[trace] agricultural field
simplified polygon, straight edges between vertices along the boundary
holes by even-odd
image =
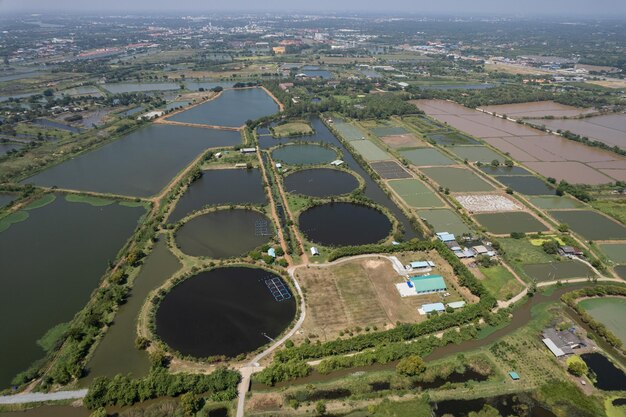
[[[326,267],[317,267],[313,266],[297,269],[296,275],[303,288],[307,300],[308,312],[303,328],[306,335],[314,334],[323,341],[331,340],[345,331],[353,331],[358,327],[362,329],[381,329],[393,327],[397,321],[406,323],[422,321],[426,317],[418,315],[417,308],[426,303],[441,301],[441,295],[435,294],[401,297],[394,284],[406,281],[392,267],[391,262],[374,254],[371,258],[347,261],[342,261],[335,265]],[[432,259],[438,267],[432,273],[442,274],[446,280],[450,280],[452,276],[451,268],[435,252],[406,254],[407,259]],[[452,301],[462,299],[449,283],[450,296],[445,300]]]
[[[376,162],[371,162],[370,165],[373,170],[384,179],[396,179],[411,178],[412,176],[405,168],[395,161],[380,161]]]
[[[563,280],[575,278],[591,278],[595,276],[594,272],[584,263],[576,261],[562,261],[560,262],[556,262],[536,264],[526,264],[522,266],[523,271],[531,278],[539,282],[544,281],[550,281]]]
[[[556,196],[538,196],[530,197],[529,200],[532,204],[541,209],[549,210],[566,209],[576,209],[586,207],[580,202],[572,198],[566,197],[561,197],[554,195]]]
[[[480,108],[485,111],[507,116],[514,119],[521,118],[542,118],[547,116],[560,117],[571,117],[593,112],[595,109],[588,109],[560,104],[553,101],[541,101],[539,102],[533,102],[509,104],[502,105],[484,106]]]
[[[598,245],[603,253],[612,261],[617,264],[626,264],[626,243],[603,243]]]
[[[490,163],[495,160],[501,164],[505,161],[505,157],[488,148],[484,146],[455,146],[448,149],[461,159],[466,160],[471,163],[477,162],[486,163]]]
[[[623,224],[626,224],[626,201],[617,199],[596,199],[590,203],[592,207],[610,216],[619,221]]]

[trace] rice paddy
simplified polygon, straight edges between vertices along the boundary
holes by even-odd
[[[418,215],[434,228],[434,232],[448,232],[460,236],[464,234],[471,233],[471,231],[467,225],[463,221],[460,216],[450,209],[428,209],[424,210],[419,210]]]
[[[562,211],[551,211],[550,214],[561,223],[567,224],[573,231],[579,234],[584,238],[588,240],[615,240],[626,239],[626,227],[616,222],[609,218],[594,211],[588,210],[566,210]]]
[[[468,169],[462,168],[434,167],[429,168],[423,168],[421,171],[436,182],[441,186],[448,189],[452,192],[474,192],[493,191],[494,187]]]
[[[475,217],[478,222],[485,227],[488,232],[501,235],[516,232],[527,233],[545,231],[549,229],[546,226],[530,214],[525,212],[509,212],[506,213],[477,214]]]
[[[399,153],[414,165],[419,166],[434,166],[453,165],[458,164],[440,151],[434,148],[417,148],[415,149],[403,150]]]
[[[445,206],[443,202],[435,193],[430,190],[418,179],[403,179],[401,180],[389,181],[388,184],[409,206],[416,208],[439,207]]]

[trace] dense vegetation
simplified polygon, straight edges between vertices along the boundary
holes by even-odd
[[[85,406],[91,409],[112,405],[123,406],[145,401],[149,399],[166,396],[175,397],[185,393],[202,394],[214,401],[233,400],[237,395],[237,385],[240,379],[240,374],[236,371],[220,368],[208,375],[200,374],[170,374],[165,368],[157,367],[151,371],[147,377],[139,379],[132,379],[128,376],[118,375],[113,378],[99,377],[95,379],[84,401]]]

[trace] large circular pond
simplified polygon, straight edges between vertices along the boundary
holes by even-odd
[[[358,180],[352,175],[344,171],[327,168],[321,168],[317,169],[308,169],[295,172],[289,175],[284,178],[284,189],[288,192],[306,195],[316,197],[325,197],[349,193],[359,186]]]
[[[392,224],[388,217],[379,210],[363,205],[351,203],[328,203],[321,205],[315,206],[303,212],[299,218],[299,225],[308,240],[327,246],[337,246],[360,245],[374,243],[386,238],[392,230]]]
[[[296,308],[294,297],[282,279],[273,273],[262,269],[243,267],[228,267],[215,269],[197,274],[174,287],[165,297],[159,305],[156,316],[156,331],[159,337],[173,349],[185,355],[200,357],[223,355],[230,357],[253,351],[269,342],[283,332],[295,316]]]
[[[272,158],[283,163],[295,165],[316,164],[322,164],[331,162],[337,158],[337,154],[334,150],[319,145],[311,144],[296,144],[294,145],[289,145],[278,148],[272,151]]]
[[[253,210],[243,209],[227,209],[212,212],[195,217],[183,225],[177,232],[176,241],[181,250],[186,254],[193,256],[206,257],[218,259],[241,256],[269,241],[274,234],[274,229],[270,220],[263,214]]]

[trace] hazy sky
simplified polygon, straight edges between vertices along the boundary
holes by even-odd
[[[0,13],[4,12],[78,11],[88,11],[95,10],[120,13],[142,11],[187,13],[191,12],[230,11],[268,11],[285,10],[294,11],[298,10],[309,11],[342,11],[365,12],[380,11],[389,12],[434,13],[515,14],[527,14],[531,15],[544,13],[568,15],[574,14],[591,15],[626,16],[626,0],[435,0],[311,0],[230,0],[226,1],[206,0],[27,0],[0,0]]]

